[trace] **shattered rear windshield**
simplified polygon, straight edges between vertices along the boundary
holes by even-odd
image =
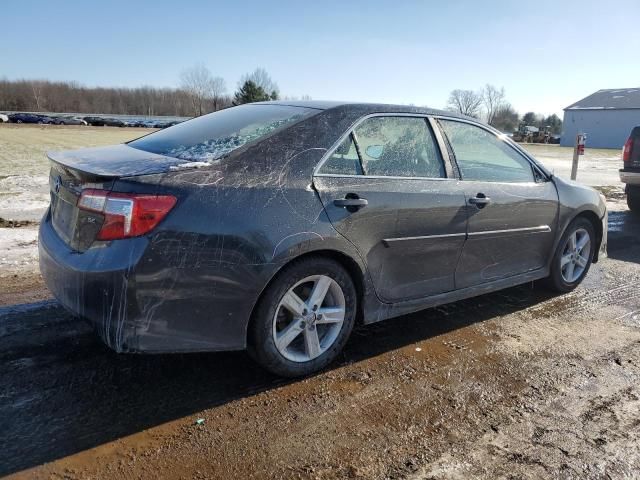
[[[266,136],[278,129],[319,112],[317,109],[280,105],[252,105],[248,104],[223,110],[196,118],[146,136],[128,143],[130,147],[154,153],[195,162],[212,162],[225,156],[234,150],[248,143]]]

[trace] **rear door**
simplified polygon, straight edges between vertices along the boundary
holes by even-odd
[[[461,184],[466,198],[468,219],[468,235],[455,274],[456,288],[465,288],[544,268],[552,251],[558,212],[558,199],[555,185],[523,155],[501,137],[480,125],[458,120],[442,118],[438,121],[452,150],[462,179]]]
[[[361,121],[352,132],[348,132],[328,155],[314,176],[314,183],[331,221],[335,228],[355,245],[366,263],[379,298],[387,302],[397,302],[454,290],[455,266],[465,240],[466,228],[465,198],[453,171],[443,158],[438,143],[439,132],[434,132],[428,119],[422,116],[394,115],[372,115]]]

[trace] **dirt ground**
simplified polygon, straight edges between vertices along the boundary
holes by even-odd
[[[593,266],[583,285],[569,295],[554,296],[530,284],[356,329],[340,360],[327,371],[301,380],[285,381],[262,371],[243,353],[141,356],[115,354],[100,343],[87,325],[69,315],[48,296],[33,261],[20,262],[33,251],[33,244],[4,261],[0,276],[0,476],[19,479],[189,478],[202,479],[255,478],[345,479],[592,478],[640,478],[640,291],[640,218],[627,211],[619,185],[603,189],[609,197],[609,258]],[[35,225],[0,226],[0,238],[22,231],[20,238],[28,243]]]

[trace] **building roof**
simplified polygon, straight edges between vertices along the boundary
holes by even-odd
[[[585,109],[589,110],[608,109],[640,109],[640,87],[638,88],[602,89],[590,95],[567,107],[563,110],[581,110]]]

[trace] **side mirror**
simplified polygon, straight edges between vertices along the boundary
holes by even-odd
[[[371,145],[366,148],[365,152],[369,157],[377,160],[381,157],[384,149],[384,145]]]

